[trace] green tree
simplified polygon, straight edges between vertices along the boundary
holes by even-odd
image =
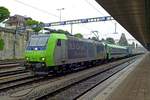
[[[113,44],[115,44],[115,42],[113,38],[108,37],[107,39],[106,37],[106,43]]]
[[[83,38],[83,35],[80,33],[76,33],[74,36],[79,38]]]
[[[97,41],[98,41],[100,40],[96,37],[92,37],[91,39]]]
[[[118,43],[119,45],[124,46],[128,46],[129,45],[125,35],[123,32]]]
[[[58,33],[59,33],[67,35],[71,35],[69,32],[61,29],[55,31]]]
[[[38,26],[43,22],[39,22],[35,20],[29,19],[25,22],[27,26],[31,26],[34,32],[38,32],[43,28],[39,27]],[[38,27],[33,27],[35,25]]]
[[[44,30],[47,30],[51,32],[49,33],[58,33],[67,35],[71,35],[69,32],[61,29],[56,30],[56,29],[44,28]]]
[[[137,48],[139,46],[136,42],[136,47],[134,48]]]
[[[103,38],[99,41],[104,42],[105,42],[105,39]]]
[[[131,47],[135,49],[135,42],[132,42]]]
[[[0,7],[0,22],[2,22],[10,16],[10,13],[8,9],[4,7]]]

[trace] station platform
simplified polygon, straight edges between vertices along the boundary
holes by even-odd
[[[121,83],[111,94],[109,94],[107,98],[104,99],[107,100],[150,100],[150,53],[147,53],[136,67]],[[98,95],[97,95],[95,99],[98,99],[99,98]]]
[[[88,93],[86,94],[78,100],[150,100],[150,53],[146,53],[138,59],[135,63],[131,65],[119,74],[117,75],[105,82],[96,87]]]

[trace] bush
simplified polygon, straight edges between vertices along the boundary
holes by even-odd
[[[3,50],[4,48],[4,40],[2,39],[0,39],[0,50]]]

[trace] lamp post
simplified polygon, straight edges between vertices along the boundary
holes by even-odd
[[[15,60],[16,54],[16,42],[17,38],[16,40],[17,36],[16,37],[18,29],[19,21],[20,20],[16,20],[16,27],[14,35],[14,39],[13,48],[13,57]]]
[[[115,23],[115,32],[113,33],[117,34],[117,23]]]
[[[55,9],[59,11],[59,17],[61,23],[61,14],[62,10],[66,9],[64,8],[58,8],[60,9]]]

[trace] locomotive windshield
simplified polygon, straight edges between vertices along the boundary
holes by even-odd
[[[31,37],[31,39],[29,43],[29,46],[45,46],[49,37],[43,36],[39,36],[35,37]]]
[[[46,45],[48,41],[49,35],[47,34],[48,35],[43,34],[41,35],[32,35],[29,41],[27,48],[27,50],[44,50],[46,47]]]

